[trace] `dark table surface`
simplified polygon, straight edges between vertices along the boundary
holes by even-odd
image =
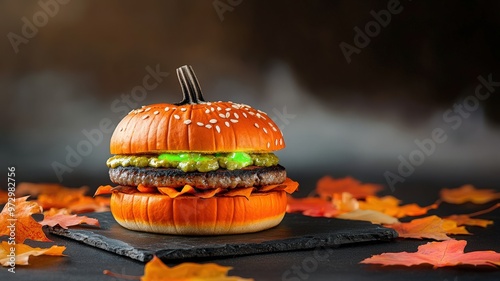
[[[404,267],[398,266],[385,267],[359,264],[360,261],[371,256],[385,252],[416,251],[418,246],[430,242],[427,240],[397,239],[391,242],[364,243],[325,249],[321,249],[209,259],[192,259],[193,262],[211,262],[233,267],[229,274],[259,280],[288,280],[292,281],[305,280],[422,280],[456,281],[467,280],[500,280],[500,270],[492,268],[450,267],[434,269],[430,266]],[[32,245],[50,246],[54,244],[66,246],[65,257],[30,257],[30,266],[17,266],[15,274],[9,273],[6,266],[0,270],[0,280],[119,280],[113,277],[103,275],[103,269],[122,274],[141,276],[145,267],[143,263],[54,235],[48,234],[53,243],[28,243]],[[477,227],[468,227],[473,236],[451,236],[457,239],[464,239],[468,241],[465,251],[490,250],[500,252],[500,209],[482,216],[481,218],[494,220],[495,224],[485,229]],[[422,184],[417,186],[402,186],[392,193],[388,190],[386,194],[392,194],[407,203],[415,202],[424,205],[432,204],[438,197],[440,186]],[[494,204],[493,202],[489,204],[479,205],[470,204],[454,205],[444,203],[437,209],[429,214],[446,215],[458,213],[469,213],[484,209]],[[301,184],[314,185],[315,179],[304,179]],[[305,195],[303,191],[298,195]]]

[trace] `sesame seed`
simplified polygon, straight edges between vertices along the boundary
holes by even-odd
[[[217,124],[215,127],[218,133],[220,133],[220,128]]]
[[[197,125],[199,126],[203,126],[205,125],[201,122],[197,122]]]
[[[187,125],[191,124],[192,121],[188,119],[183,122],[183,123]]]
[[[217,120],[216,119],[212,119],[208,121],[213,124],[217,123]]]
[[[270,143],[268,141],[267,146],[267,148],[270,148]]]
[[[164,111],[165,109],[165,111],[169,111],[170,108],[169,107],[165,107]]]
[[[248,107],[244,107],[244,109],[248,111],[250,109]]]
[[[183,113],[184,112],[188,109],[186,108],[184,108],[184,107],[180,109]]]
[[[236,104],[232,104],[231,106],[236,109],[239,109],[240,107],[240,106]]]
[[[220,111],[223,109],[221,107],[217,107],[217,110]]]
[[[247,112],[251,115],[255,115],[255,113],[251,111]]]
[[[245,118],[248,118],[247,114],[244,112],[242,113]]]
[[[259,125],[256,123],[254,123],[254,126],[257,128],[259,128]]]
[[[237,123],[239,121],[235,119],[231,119],[229,120],[233,123]]]
[[[144,120],[150,117],[148,116],[150,115],[145,115],[141,118]]]
[[[231,108],[227,108],[224,110],[228,111],[231,111]]]
[[[130,114],[134,112],[136,110],[132,110],[127,114]]]
[[[226,116],[224,114],[220,113],[219,112],[219,116],[222,118],[226,118]]]
[[[278,143],[278,139],[275,139],[275,144],[277,147]]]
[[[207,102],[207,104],[209,107],[212,103],[211,102]]]
[[[279,141],[279,144],[282,145],[283,141],[282,137]]]
[[[261,118],[261,114],[259,113],[258,113],[255,115],[259,118]]]
[[[174,114],[174,118],[178,120],[180,119],[180,116],[176,114]]]
[[[273,125],[272,130],[276,132],[277,130]]]
[[[228,111],[225,116],[227,118],[231,117],[230,116],[230,113]]]
[[[145,108],[146,106],[147,105],[142,105],[141,108]]]
[[[210,113],[210,109],[207,108],[205,111],[206,114]]]
[[[147,108],[146,107],[145,112],[149,112],[147,111],[151,110],[151,108]]]
[[[208,124],[204,126],[208,129],[212,128],[212,125]]]
[[[240,118],[239,117],[239,116],[235,111],[233,114],[236,119]]]
[[[230,123],[226,121],[225,120],[225,125],[228,127],[230,127]]]
[[[153,113],[154,115],[158,115],[159,113],[159,111],[154,111]]]
[[[138,111],[137,109],[137,113],[141,113],[145,111],[143,109],[139,109]]]
[[[268,132],[266,128],[263,128],[263,130],[267,135]]]
[[[215,111],[214,107],[211,107],[210,109],[213,113]]]

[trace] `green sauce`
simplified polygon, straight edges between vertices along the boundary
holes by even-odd
[[[267,167],[277,165],[279,161],[278,157],[272,153],[254,153],[232,152],[230,153],[204,154],[196,153],[168,153],[157,155],[142,156],[116,155],[107,160],[107,166],[111,168],[115,168],[119,166],[125,166],[167,168],[177,168],[185,172],[197,171],[202,172],[214,171],[220,168],[231,170],[239,169],[253,165]]]

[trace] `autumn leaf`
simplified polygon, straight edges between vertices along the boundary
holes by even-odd
[[[476,266],[480,265],[491,266],[500,266],[500,253],[492,251],[477,251],[464,253],[464,249],[467,243],[465,240],[459,240],[452,239],[442,242],[430,242],[424,245],[419,246],[417,252],[411,253],[406,252],[392,253],[384,253],[379,255],[375,255],[360,262],[366,264],[397,265],[410,266],[424,264],[430,264],[435,268],[448,266],[467,265],[472,265]]]
[[[70,188],[57,184],[43,183],[39,184],[35,183],[28,183],[24,182],[19,184],[18,188],[16,191],[17,194],[31,194],[39,197],[37,201],[44,210],[47,210],[53,208],[59,209],[66,208],[72,213],[97,212],[109,211],[109,198],[93,198],[85,195],[89,187],[84,186],[77,188]]]
[[[415,203],[399,206],[400,200],[392,196],[376,197],[378,196],[367,196],[365,201],[360,201],[359,204],[360,209],[367,210],[375,210],[386,214],[393,217],[400,218],[408,216],[418,216],[426,214],[428,210],[437,208],[439,204],[435,203],[429,206],[425,207],[421,207]]]
[[[354,198],[361,199],[371,195],[375,195],[379,191],[383,189],[382,185],[375,184],[363,183],[351,177],[347,177],[338,179],[335,179],[329,176],[325,176],[317,181],[316,192],[320,197],[329,198],[333,196],[333,194],[347,192],[351,194]]]
[[[144,276],[140,277],[142,281],[172,281],[176,280],[181,281],[251,281],[254,279],[249,279],[233,276],[227,276],[229,270],[231,270],[231,267],[226,267],[213,263],[202,264],[190,263],[183,263],[173,267],[169,267],[162,262],[158,257],[154,256],[152,260],[145,265]],[[130,276],[118,274],[105,270],[104,274],[119,278],[130,279],[135,279],[134,276]]]
[[[73,202],[66,207],[71,213],[76,213],[76,214],[80,213],[93,212],[104,212],[109,211],[110,199],[109,197],[98,197],[94,198],[89,196],[81,196],[78,200]]]
[[[84,195],[87,190],[86,186],[77,189],[75,188],[67,188],[62,186],[54,193],[50,192],[46,193],[40,193],[37,200],[43,209],[58,208],[65,208],[74,204],[78,202]]]
[[[286,211],[289,213],[300,212],[304,215],[314,217],[327,217],[329,218],[334,217],[340,213],[340,211],[334,207],[334,205],[330,202],[321,198],[316,197],[296,198],[291,197],[293,196],[288,196],[287,207]]]
[[[426,238],[438,240],[445,240],[452,239],[445,234],[471,234],[463,227],[458,227],[455,221],[448,220],[444,220],[436,216],[430,216],[425,218],[415,219],[407,223],[401,223],[384,225],[384,226],[392,228],[397,231],[400,238],[410,238],[419,239]]]
[[[0,204],[4,204],[8,202],[8,192],[3,190],[0,190]]]
[[[378,211],[372,210],[362,210],[360,209],[341,214],[335,217],[341,219],[355,220],[368,221],[377,224],[390,224],[399,223],[398,219],[385,214]]]
[[[10,259],[11,248],[15,246],[15,265],[29,265],[28,261],[30,256],[38,256],[42,255],[57,256],[64,256],[63,251],[67,248],[63,246],[57,246],[55,245],[49,248],[33,248],[27,245],[23,244],[9,245],[7,241],[2,241],[0,249],[0,263],[4,266],[11,266]]]
[[[96,219],[85,216],[69,215],[65,209],[61,209],[58,213],[51,215],[45,215],[44,220],[38,223],[42,225],[47,225],[53,227],[56,225],[58,225],[65,229],[66,229],[70,226],[73,226],[81,224],[86,224],[96,226],[100,226],[98,220]]]
[[[349,212],[358,209],[359,205],[357,200],[353,198],[351,194],[347,193],[340,194],[333,194],[333,198],[327,199],[317,197],[295,198],[288,196],[287,209],[287,213],[298,212],[302,212],[303,215],[314,217],[326,217],[331,218],[343,213]]]
[[[88,186],[83,186],[79,188],[69,188],[64,186],[60,184],[52,183],[41,183],[19,182],[16,187],[16,196],[30,195],[36,197],[42,194],[47,195],[56,195],[62,192],[73,192],[77,194],[84,194],[88,190]]]
[[[500,192],[496,192],[491,189],[477,189],[471,185],[464,185],[458,188],[452,189],[443,188],[440,193],[441,199],[447,203],[456,204],[460,204],[470,202],[477,204],[483,204],[500,198]]]
[[[5,235],[10,236],[12,229],[15,229],[15,242],[19,244],[23,243],[27,239],[38,241],[51,241],[46,236],[42,229],[42,226],[32,218],[32,214],[42,213],[42,208],[34,201],[27,201],[28,196],[16,198],[15,203],[7,203],[0,214],[0,236]]]
[[[497,203],[497,204],[485,210],[480,211],[470,214],[452,215],[444,219],[455,221],[459,226],[463,225],[474,226],[486,227],[491,224],[493,224],[493,221],[489,220],[481,219],[476,219],[472,218],[472,217],[485,214],[494,210],[500,207],[500,203]]]

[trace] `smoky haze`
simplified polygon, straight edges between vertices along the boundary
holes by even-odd
[[[1,1],[0,34],[14,33],[22,37],[26,17],[37,29],[27,41],[14,46],[7,35],[0,43],[1,127],[2,166],[16,165],[20,180],[56,182],[75,186],[109,184],[105,162],[109,156],[109,140],[113,129],[126,112],[146,104],[180,101],[182,96],[174,69],[187,63],[193,66],[207,100],[228,100],[247,104],[267,112],[283,131],[287,147],[277,153],[291,177],[315,179],[326,174],[338,177],[350,175],[369,181],[386,183],[388,173],[396,177],[396,186],[428,182],[455,185],[471,182],[492,186],[500,182],[499,86],[498,63],[500,48],[497,32],[500,22],[493,12],[500,4],[493,2],[454,4],[401,2],[402,12],[391,15],[391,21],[370,38],[369,44],[362,48],[356,46],[356,27],[363,31],[366,24],[375,20],[372,14],[387,9],[387,2],[313,1],[306,3],[275,1],[244,1],[221,18],[210,2],[177,2],[147,1],[143,3],[110,1],[103,2],[77,1],[61,4],[45,25],[36,26],[32,16],[44,9],[36,2],[13,3]],[[157,84],[139,99],[131,95],[135,88],[142,86],[146,74]],[[83,142],[91,143],[88,154],[70,157]],[[343,42],[360,50],[347,58],[339,46]],[[68,170],[58,176],[54,169],[55,162],[68,166]],[[490,93],[489,97],[479,98],[476,90],[480,84],[480,94]],[[488,86],[477,77],[493,81]],[[152,75],[159,70],[162,75]]]

